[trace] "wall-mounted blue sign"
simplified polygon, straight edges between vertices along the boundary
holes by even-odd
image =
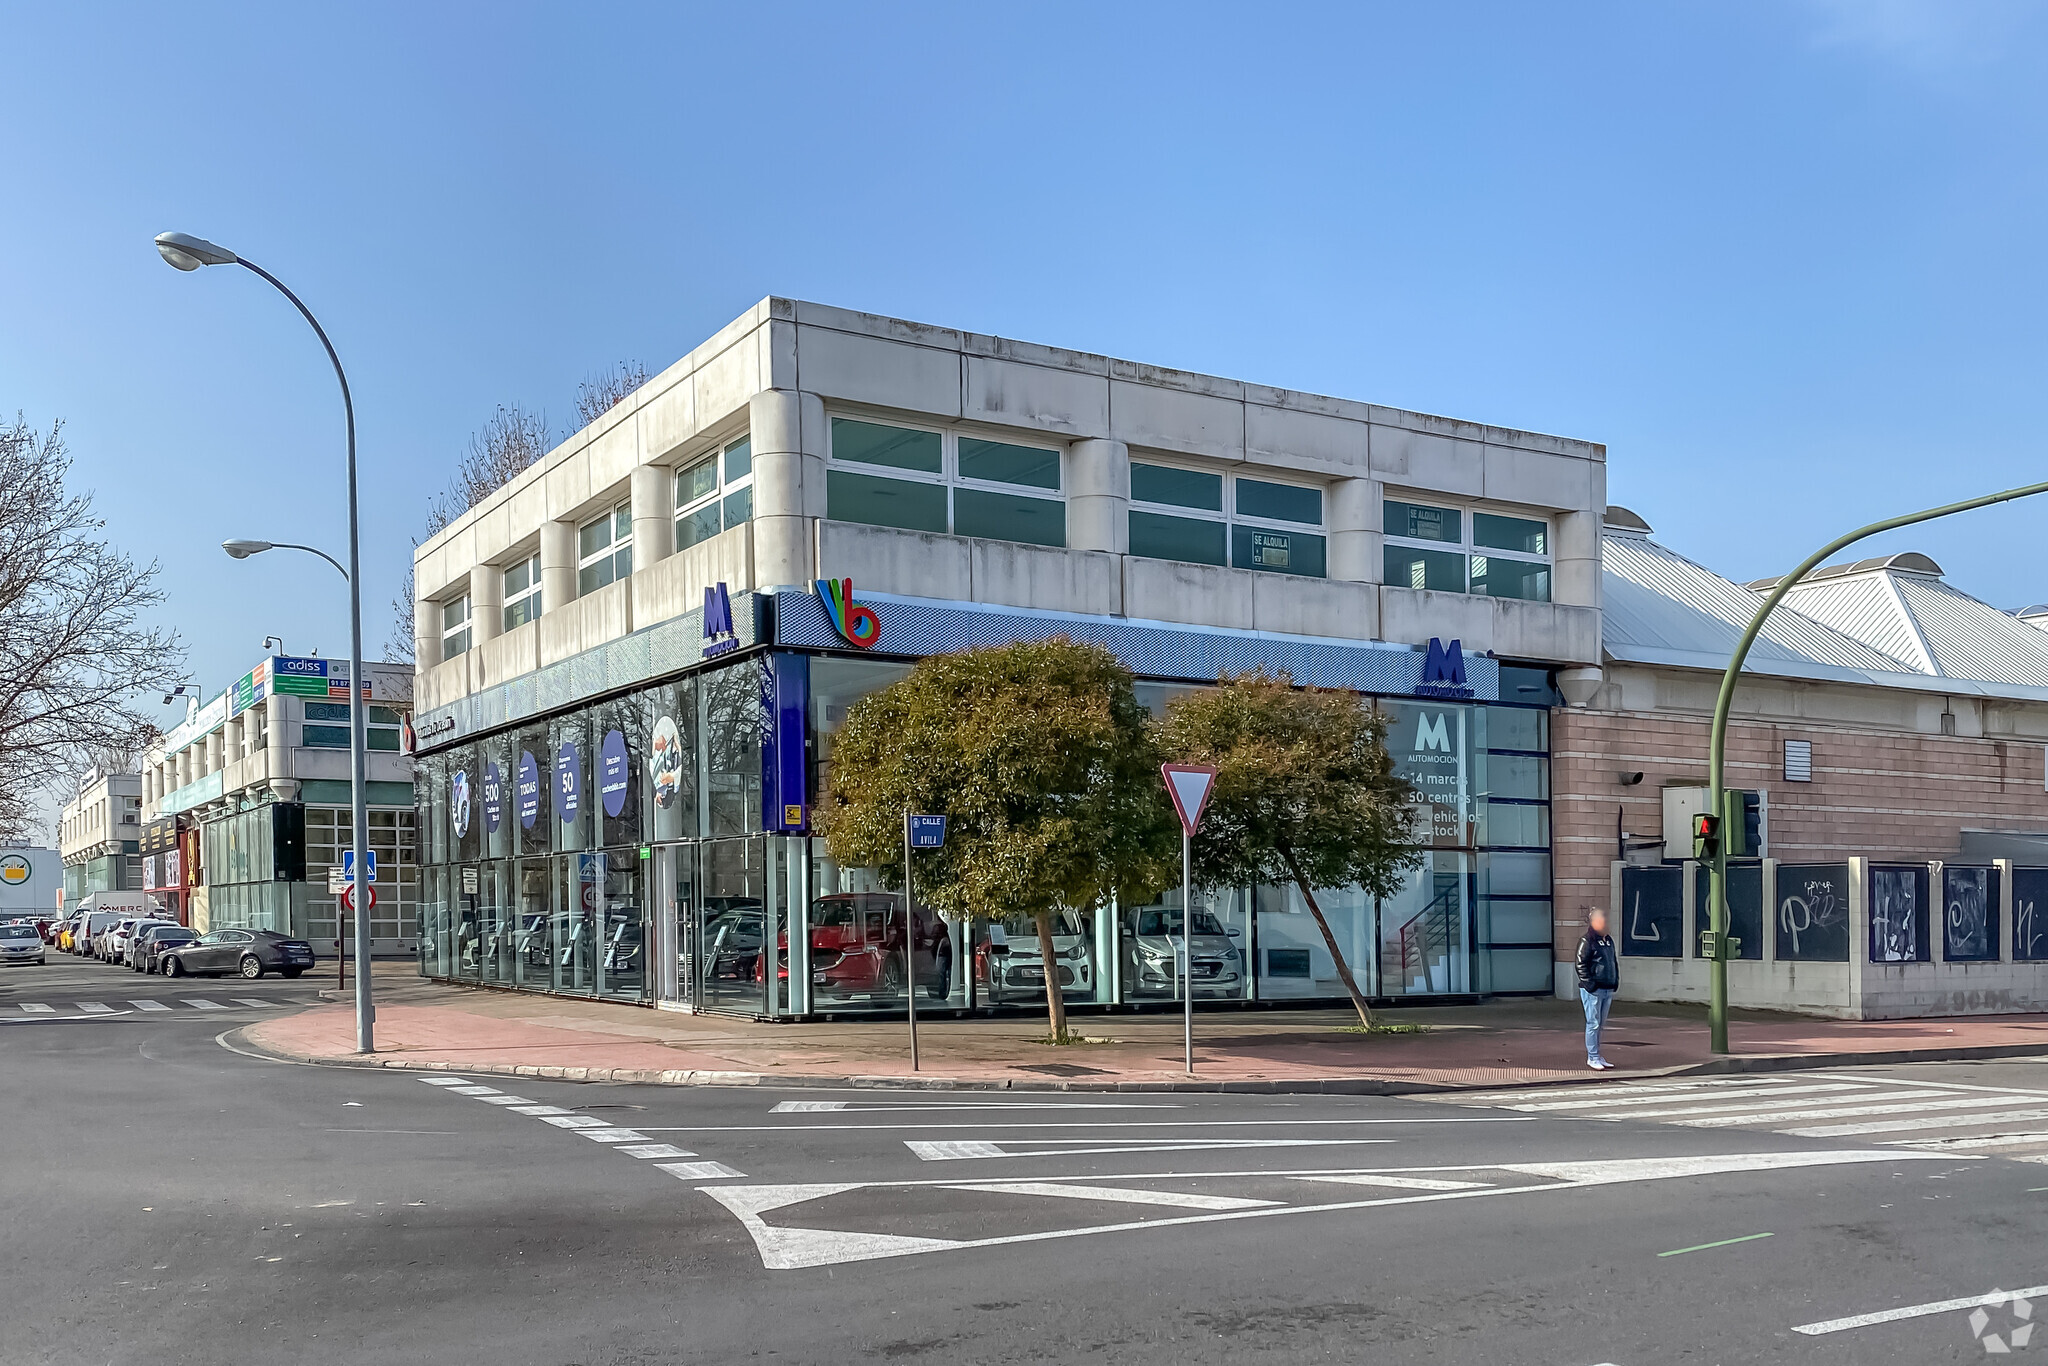
[[[760,699],[761,713],[762,815],[763,827],[770,832],[801,833],[807,829],[807,753],[809,682],[809,656],[778,653],[763,657]]]
[[[600,796],[603,808],[608,817],[615,819],[622,814],[628,795],[630,768],[627,746],[622,731],[614,729],[607,732],[601,746],[599,769]]]
[[[555,764],[555,789],[558,818],[564,824],[573,823],[580,815],[581,786],[581,755],[575,742],[563,742],[557,754]]]
[[[521,752],[517,780],[517,796],[519,817],[522,827],[530,830],[535,825],[540,808],[542,781],[537,762],[531,752]]]
[[[705,589],[702,630],[704,642],[702,653],[706,659],[739,649],[739,642],[733,619],[729,591],[726,583],[721,582]]]

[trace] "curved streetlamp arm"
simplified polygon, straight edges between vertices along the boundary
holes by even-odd
[[[2048,482],[2038,483],[1876,522],[1834,539],[1805,559],[1769,593],[1738,642],[1720,684],[1710,735],[1710,813],[1723,815],[1725,739],[1733,698],[1744,663],[1767,617],[1799,582],[1824,560],[1851,544],[1878,533],[2048,491]],[[1724,829],[1710,869],[1710,912],[1715,951],[1710,966],[1710,1049],[1716,1053],[1726,1053],[1726,960],[1723,944],[1729,927],[1726,900],[1726,849],[1728,834]]]
[[[351,577],[345,567],[331,555],[315,547],[291,543],[272,543],[272,548],[297,549],[315,555],[329,563],[341,574],[345,581],[349,581]]]

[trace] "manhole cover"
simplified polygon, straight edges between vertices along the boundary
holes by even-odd
[[[1092,1075],[1108,1075],[1108,1071],[1072,1064],[1056,1063],[1050,1064],[1020,1066],[1018,1070],[1063,1077],[1074,1077]]]

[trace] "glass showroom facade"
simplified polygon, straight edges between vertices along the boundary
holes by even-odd
[[[901,1010],[908,989],[929,1009],[1042,1009],[1048,969],[1077,1007],[1177,1002],[1172,943],[1182,922],[1179,889],[1149,906],[1110,906],[1061,918],[1047,966],[1029,917],[956,925],[916,907],[906,956],[902,900],[867,869],[840,866],[806,825],[849,705],[908,672],[910,659],[776,647],[817,640],[815,597],[797,593],[757,649],[437,748],[418,759],[420,971],[429,977],[756,1016],[800,1016]],[[1416,785],[1428,847],[1400,893],[1383,901],[1340,887],[1317,898],[1362,988],[1384,998],[1551,991],[1549,683],[1543,670],[1500,667],[1499,692],[1537,704],[1506,706],[1455,696],[1379,696],[1397,768]],[[1333,960],[1296,888],[1255,886],[1197,899],[1192,987],[1202,1003],[1342,998]],[[879,602],[884,643],[907,623],[943,633],[923,609]],[[1196,683],[1144,681],[1140,696],[1153,708]]]

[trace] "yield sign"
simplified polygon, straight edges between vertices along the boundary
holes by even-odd
[[[1213,765],[1162,764],[1162,771],[1168,791],[1187,835],[1191,838],[1198,826],[1218,772]]]

